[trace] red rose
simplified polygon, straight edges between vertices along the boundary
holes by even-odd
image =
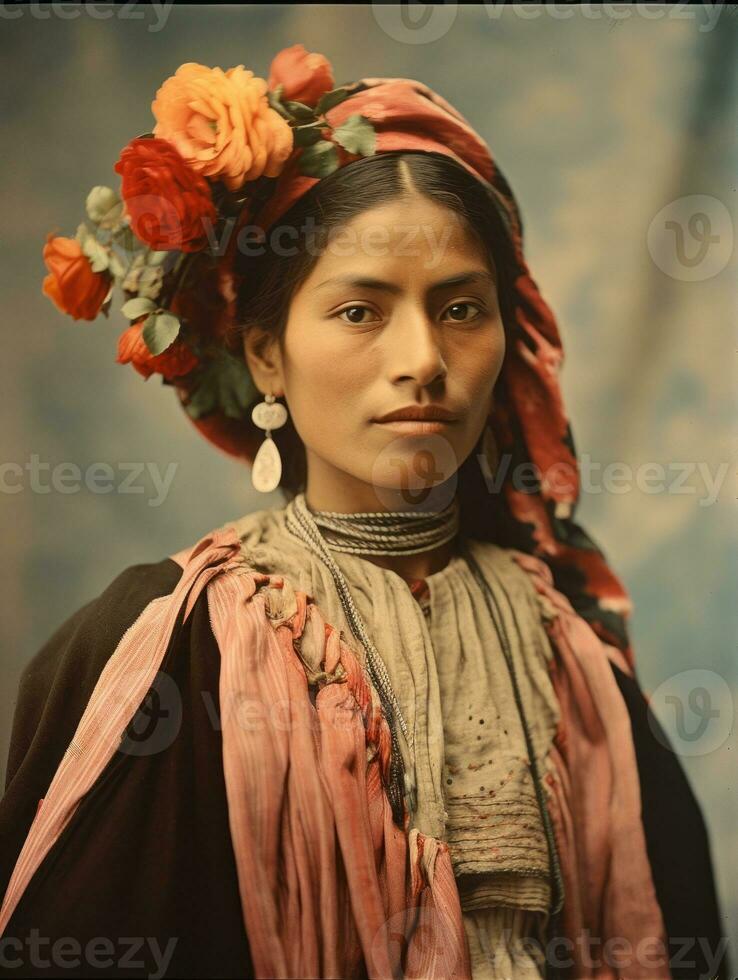
[[[302,44],[296,44],[279,52],[271,62],[268,86],[273,91],[279,84],[283,84],[282,100],[297,101],[312,107],[316,104],[322,95],[334,88],[334,81],[331,64],[323,55],[316,53],[309,53]]]
[[[120,336],[118,344],[117,363],[132,363],[135,369],[147,380],[154,372],[163,375],[167,380],[187,374],[197,366],[198,360],[192,351],[181,341],[175,340],[173,344],[159,355],[153,355],[149,350],[142,336],[145,316],[129,326]]]
[[[99,313],[112,281],[108,272],[93,272],[88,258],[82,251],[80,243],[75,239],[49,235],[43,249],[43,259],[49,271],[42,284],[42,292],[53,301],[61,311],[70,315],[75,319],[94,320]]]
[[[153,249],[192,252],[201,250],[208,243],[208,232],[214,225],[217,215],[208,181],[189,167],[173,144],[167,140],[158,138],[134,138],[122,151],[113,169],[122,176],[121,191],[134,234]]]

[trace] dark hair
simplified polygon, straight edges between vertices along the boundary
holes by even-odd
[[[298,231],[294,247],[274,251],[268,234],[257,255],[237,251],[235,270],[244,277],[236,301],[236,331],[241,334],[258,325],[281,341],[286,328],[291,299],[317,263],[328,234],[367,210],[416,193],[426,197],[456,213],[484,247],[496,270],[502,319],[508,334],[512,323],[510,301],[515,265],[506,212],[490,185],[480,180],[454,159],[442,153],[423,151],[392,151],[361,158],[344,166],[319,181],[281,217],[274,227]],[[286,426],[272,433],[283,460],[281,488],[289,500],[305,489],[307,473],[304,446],[289,418]],[[459,470],[459,480],[465,484],[467,494],[472,492],[468,469],[478,470],[475,450]],[[317,229],[317,248],[307,248],[299,230],[311,225]]]

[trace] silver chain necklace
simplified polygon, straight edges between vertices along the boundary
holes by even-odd
[[[392,741],[391,776],[388,794],[396,823],[402,825],[403,797],[407,798],[409,809],[415,810],[417,802],[412,757],[413,741],[392,686],[386,666],[370,637],[352,596],[346,579],[328,549],[349,553],[390,555],[419,553],[449,541],[459,532],[459,506],[457,497],[442,511],[415,511],[367,512],[352,514],[310,510],[307,506],[304,493],[300,493],[286,506],[286,527],[316,552],[330,570],[345,613],[353,632],[365,648],[367,669],[381,702],[389,727]],[[403,756],[397,732],[398,724],[405,741],[407,760]]]
[[[322,532],[323,539],[335,551],[358,554],[393,555],[411,555],[423,552],[452,540],[458,532],[460,524],[458,498],[454,497],[451,503],[442,511],[397,511],[348,514],[326,511],[308,512]],[[305,497],[301,494],[296,506],[307,509]]]

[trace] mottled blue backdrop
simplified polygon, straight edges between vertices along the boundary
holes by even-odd
[[[116,339],[125,322],[119,313],[90,323],[64,318],[40,292],[46,232],[73,236],[93,184],[119,185],[111,168],[125,142],[154,125],[149,106],[157,88],[182,62],[248,67],[265,76],[273,53],[298,41],[330,57],[338,84],[362,76],[419,77],[452,101],[487,139],[521,202],[531,270],[560,321],[566,354],[563,387],[579,454],[595,465],[623,464],[607,486],[600,471],[583,494],[579,514],[631,591],[635,605],[632,630],[640,678],[678,749],[709,824],[721,899],[731,923],[738,921],[738,839],[735,834],[738,741],[732,715],[736,702],[736,262],[733,242],[738,154],[735,8],[719,4],[682,8],[548,5],[426,7],[298,5],[123,7],[107,18],[71,6],[4,7],[0,40],[3,94],[2,235],[3,380],[2,529],[5,549],[0,765],[4,765],[19,671],[55,628],[130,564],[159,560],[234,516],[282,502],[278,494],[262,497],[251,489],[248,469],[218,453],[195,432],[167,388],[115,363]],[[101,461],[115,470],[114,492],[100,493],[53,468],[68,462],[84,473]],[[151,467],[124,492],[124,463]],[[158,493],[151,475],[170,468],[171,485]]]

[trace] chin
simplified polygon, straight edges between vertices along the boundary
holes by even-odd
[[[371,481],[373,485],[395,492],[429,490],[447,483],[458,471],[456,456],[447,449],[441,458],[435,449],[420,448],[401,452],[395,447],[389,459],[378,459],[372,470]]]

